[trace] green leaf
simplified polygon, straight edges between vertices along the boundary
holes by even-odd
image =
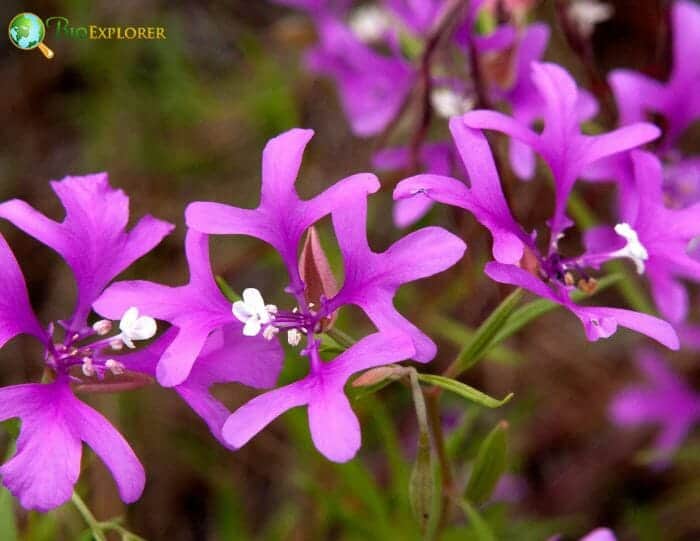
[[[497,408],[505,404],[513,398],[513,392],[500,401],[470,386],[450,378],[442,376],[427,374],[418,374],[419,380],[429,384],[437,386],[454,393],[468,400],[489,408]]]
[[[487,523],[473,506],[467,501],[462,500],[460,505],[468,519],[471,526],[476,534],[476,538],[480,541],[496,541],[495,535]]]
[[[478,504],[486,501],[491,495],[498,481],[506,469],[507,465],[507,432],[508,426],[505,421],[500,421],[488,435],[480,446],[469,481],[466,488],[465,497],[471,502]]]
[[[468,369],[481,359],[491,346],[496,343],[494,339],[505,324],[515,309],[523,294],[522,289],[516,289],[499,305],[476,331],[473,336],[472,340],[464,347],[455,360],[448,368],[445,374],[454,378]]]
[[[216,275],[215,279],[218,286],[223,295],[231,302],[235,302],[240,300],[240,296],[235,292],[223,277]]]

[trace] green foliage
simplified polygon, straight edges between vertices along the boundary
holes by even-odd
[[[465,496],[468,501],[477,504],[487,501],[507,467],[507,434],[508,424],[502,421],[498,423],[481,444],[465,491]]]

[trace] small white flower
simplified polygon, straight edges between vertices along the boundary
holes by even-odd
[[[466,98],[460,95],[448,88],[443,88],[434,89],[430,94],[431,105],[438,115],[444,118],[448,118],[463,114],[472,109],[474,105],[474,101]]]
[[[121,318],[119,326],[121,333],[119,337],[124,344],[130,349],[134,348],[133,340],[146,340],[151,338],[155,335],[157,328],[155,320],[148,316],[144,315],[140,316],[137,307],[130,307]]]
[[[237,301],[233,303],[232,310],[233,315],[240,321],[244,323],[243,334],[247,336],[255,336],[259,334],[262,327],[268,325],[274,318],[274,314],[278,311],[275,305],[265,305],[264,301],[260,292],[254,288],[246,288],[242,294],[242,301]]]
[[[298,346],[301,341],[302,337],[302,334],[296,329],[292,329],[288,331],[287,336],[288,343],[293,346]]]
[[[375,5],[366,5],[358,8],[351,13],[348,23],[350,28],[355,36],[361,41],[365,43],[371,43],[379,41],[390,26],[391,22],[389,14],[386,11]]]
[[[620,223],[615,226],[615,232],[622,237],[626,239],[627,243],[624,247],[612,253],[611,257],[625,257],[630,259],[635,263],[636,269],[638,274],[643,274],[645,269],[645,262],[649,257],[647,250],[640,241],[636,232],[628,223]]]
[[[587,38],[591,36],[596,25],[611,18],[614,12],[613,7],[609,4],[600,2],[597,0],[575,0],[568,6],[568,14],[570,18],[574,23],[582,36]]]

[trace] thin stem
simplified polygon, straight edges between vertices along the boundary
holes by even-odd
[[[107,541],[107,539],[103,532],[100,524],[94,516],[78,493],[74,491],[72,495],[71,500],[74,505],[79,512],[90,529],[94,537],[98,541]]]
[[[441,496],[440,513],[436,525],[435,534],[435,538],[438,538],[440,532],[447,524],[451,511],[452,495],[455,489],[454,484],[454,477],[453,470],[446,447],[445,439],[440,412],[440,406],[441,388],[434,387],[426,393],[426,398],[427,412],[440,472],[441,480]]]
[[[336,327],[331,327],[324,332],[329,336],[339,345],[344,348],[349,348],[356,343],[356,340],[348,334],[341,330]]]

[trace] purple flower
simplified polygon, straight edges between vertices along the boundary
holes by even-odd
[[[663,359],[655,353],[646,350],[637,356],[638,367],[646,377],[647,383],[628,387],[617,394],[610,406],[610,415],[615,423],[624,427],[636,427],[641,425],[652,424],[659,426],[661,430],[654,445],[657,451],[666,459],[676,451],[691,429],[700,419],[700,395],[691,389],[669,369]]]
[[[616,538],[614,534],[611,529],[605,528],[597,528],[579,540],[582,541],[616,541]]]
[[[223,438],[236,448],[240,448],[278,416],[294,407],[307,406],[311,435],[316,448],[329,459],[338,462],[345,462],[354,457],[361,444],[361,436],[359,423],[343,390],[347,381],[352,374],[370,368],[404,360],[411,357],[414,351],[410,341],[406,337],[394,334],[376,333],[364,338],[329,363],[321,361],[315,348],[311,350],[312,365],[309,374],[301,380],[258,396],[234,412],[225,423],[223,429]]]
[[[192,202],[186,211],[187,223],[192,228],[188,236],[201,235],[194,230],[215,234],[245,234],[264,240],[279,252],[287,268],[291,285],[284,290],[293,296],[296,304],[292,310],[266,304],[258,289],[248,288],[243,291],[241,300],[220,309],[221,316],[240,320],[238,332],[250,336],[260,335],[271,341],[280,331],[286,331],[288,342],[295,347],[306,337],[306,343],[300,354],[309,358],[310,372],[305,379],[257,398],[233,414],[224,427],[223,437],[231,446],[240,447],[277,415],[294,406],[308,404],[314,441],[321,452],[333,460],[344,461],[352,457],[359,446],[359,426],[341,389],[351,374],[368,367],[400,361],[412,357],[421,362],[429,361],[435,354],[435,344],[397,311],[393,304],[394,293],[402,284],[443,271],[460,259],[466,247],[460,239],[439,228],[425,228],[400,240],[383,253],[375,253],[368,246],[366,236],[367,195],[378,189],[378,180],[371,174],[359,174],[344,180],[309,201],[299,200],[294,187],[304,148],[313,131],[295,129],[272,139],[264,149],[261,200],[258,209],[246,210],[217,203]],[[318,219],[331,213],[345,268],[345,282],[337,293],[335,287],[304,283],[297,258],[300,239]],[[380,332],[365,339],[330,363],[321,360],[317,335],[323,332],[337,311],[345,304],[356,304],[364,310]],[[116,312],[129,303],[142,306],[157,317],[171,320],[183,333],[186,328],[157,310],[165,296],[152,288],[139,290],[133,286],[116,284],[106,293]],[[187,307],[188,328],[206,319],[197,309]],[[325,263],[316,269],[321,274],[331,274]],[[320,288],[322,293],[311,298],[311,288]],[[190,292],[182,292],[169,297],[186,298]],[[326,276],[325,282],[334,282],[331,276]]]
[[[320,42],[308,52],[307,63],[311,71],[333,78],[337,84],[342,106],[354,133],[359,136],[370,136],[381,132],[397,114],[413,85],[415,80],[415,70],[400,55],[393,46],[391,56],[382,55],[358,39],[340,20],[327,16],[319,16],[316,22]]]
[[[112,284],[94,304],[95,311],[111,319],[133,305],[157,319],[167,321],[177,329],[177,333],[162,350],[156,370],[158,381],[165,387],[179,386],[191,381],[193,367],[197,358],[205,354],[205,346],[212,332],[233,326],[241,332],[241,325],[232,312],[232,305],[219,290],[211,271],[209,255],[208,236],[191,229],[187,233],[185,250],[190,272],[190,280],[186,286],[172,287],[146,281],[129,281]],[[280,349],[273,348],[268,352],[274,359],[261,358],[260,362],[267,366],[279,364]],[[274,383],[279,370],[271,372],[270,377]],[[247,346],[254,349],[261,346],[252,342]]]
[[[8,245],[0,236],[0,264],[3,278],[0,284],[0,345],[22,332],[40,339],[45,350],[44,362],[52,383],[18,385],[0,389],[0,420],[19,417],[22,423],[16,454],[0,468],[3,483],[25,508],[45,511],[61,505],[70,498],[79,474],[83,441],[87,443],[106,464],[116,481],[121,498],[129,504],[139,498],[145,483],[144,470],[128,444],[106,419],[74,396],[69,384],[83,381],[82,376],[101,380],[122,374],[124,366],[112,357],[112,350],[152,336],[155,331],[154,320],[133,310],[120,314],[120,335],[106,338],[112,323],[102,320],[89,327],[86,322],[90,306],[105,285],[132,262],[155,246],[173,228],[170,224],[146,216],[129,232],[124,231],[128,218],[128,199],[123,192],[110,187],[105,174],[71,177],[51,184],[66,209],[64,222],[55,222],[21,201],[15,200],[0,204],[0,215],[58,252],[70,266],[77,284],[78,300],[74,313],[68,320],[58,322],[64,331],[54,337],[57,326],[52,322],[45,330],[33,313],[22,273]]]
[[[487,141],[481,132],[468,128],[460,117],[450,121],[451,132],[469,175],[471,187],[455,179],[433,175],[418,175],[401,181],[393,193],[396,200],[421,194],[437,201],[459,207],[471,212],[480,223],[489,229],[493,238],[493,254],[496,261],[486,265],[486,272],[493,280],[518,286],[566,307],[581,320],[589,340],[610,337],[619,324],[645,334],[674,349],[678,349],[678,339],[674,330],[668,323],[648,315],[616,308],[579,306],[568,297],[573,285],[579,283],[584,289],[592,282],[584,268],[589,263],[584,255],[577,258],[567,258],[560,254],[556,237],[551,240],[546,254],[541,253],[535,241],[535,236],[527,234],[513,218],[502,191],[494,162]],[[628,234],[628,244],[622,252],[617,250],[605,252],[606,260],[618,257],[640,257],[634,249],[638,248],[628,230],[624,229],[621,234]]]
[[[582,134],[579,126],[581,119],[581,94],[572,78],[563,68],[555,64],[532,62],[532,82],[537,88],[545,104],[544,113],[544,130],[538,134],[519,120],[494,111],[484,110],[473,111],[463,115],[464,123],[472,128],[497,130],[527,145],[542,157],[552,171],[555,189],[555,207],[550,227],[555,240],[571,223],[565,213],[569,195],[576,180],[588,165],[602,158],[637,147],[658,137],[660,130],[651,124],[637,123],[602,135],[590,136]]]
[[[247,337],[242,334],[242,324],[236,321],[214,330],[207,338],[186,380],[173,388],[193,410],[205,420],[213,436],[224,445],[229,446],[222,438],[221,431],[224,423],[230,414],[229,409],[208,391],[214,384],[234,382],[238,382],[250,387],[262,389],[272,387],[276,384],[282,366],[283,352],[278,342],[266,340],[262,337]],[[173,326],[151,346],[119,357],[126,370],[155,376],[158,362],[177,336],[179,330]]]
[[[337,295],[328,301],[327,310],[331,313],[346,304],[354,304],[362,308],[378,330],[386,332],[400,331],[411,338],[416,352],[413,358],[420,362],[429,362],[436,355],[436,346],[429,338],[399,313],[394,306],[393,298],[398,288],[403,284],[436,274],[450,267],[462,257],[467,246],[459,238],[438,227],[425,227],[402,238],[382,253],[373,252],[368,244],[366,234],[366,198],[359,197],[333,212],[333,224],[342,255],[345,272],[345,282]]]
[[[102,173],[82,177],[67,177],[60,182],[52,181],[51,186],[66,210],[65,219],[59,223],[40,213],[21,200],[13,200],[0,204],[0,216],[56,251],[67,263],[73,272],[78,288],[77,306],[69,323],[70,328],[79,328],[85,325],[91,304],[109,282],[132,263],[155,247],[174,227],[170,224],[146,215],[128,233],[125,229],[129,218],[128,197],[120,190],[114,190],[109,186],[107,174]]]
[[[613,71],[609,78],[610,84],[613,89],[619,112],[620,124],[625,125],[644,120],[647,113],[652,112],[663,115],[666,127],[663,145],[664,150],[670,149],[690,124],[700,117],[700,66],[695,58],[700,45],[700,8],[692,2],[678,0],[673,3],[671,20],[673,41],[673,50],[672,71],[668,81],[663,83],[636,72],[622,69]]]
[[[297,255],[300,241],[305,231],[316,222],[346,202],[350,195],[357,193],[363,194],[372,193],[379,189],[379,183],[374,175],[366,173],[357,174],[340,181],[322,193],[307,201],[301,200],[296,193],[294,186],[306,145],[313,135],[313,130],[292,129],[270,140],[263,151],[261,200],[258,207],[252,210],[239,208],[215,202],[194,202],[186,208],[186,220],[189,227],[208,234],[239,234],[252,236],[267,242],[279,252],[287,268],[291,282],[290,287],[293,292],[301,293],[303,287],[298,268]]]
[[[596,267],[600,262],[610,259],[610,255],[628,257],[635,262],[638,272],[646,274],[650,283],[654,299],[662,315],[675,323],[683,321],[688,311],[688,295],[679,278],[700,281],[700,262],[689,255],[689,246],[692,240],[700,235],[700,202],[679,211],[664,207],[664,196],[662,190],[662,165],[654,155],[641,151],[632,151],[630,155],[632,174],[638,202],[622,216],[623,223],[616,225],[617,236],[610,228],[596,228],[587,232],[586,242],[587,252],[578,262],[585,266]]]
[[[549,38],[549,27],[542,23],[535,23],[526,28],[523,35],[515,46],[514,72],[511,85],[504,87],[495,84],[491,86],[490,92],[495,102],[504,102],[510,105],[513,118],[523,125],[532,127],[536,121],[546,117],[549,104],[544,98],[544,94],[536,83],[536,79],[530,75],[532,63],[540,60],[546,49]],[[535,160],[532,148],[515,138],[509,141],[509,157],[512,168],[519,178],[529,180],[533,177],[535,169]],[[596,114],[598,109],[596,101],[587,91],[579,89],[575,105],[577,121],[579,123],[588,120]]]
[[[696,203],[700,202],[700,157],[694,157],[675,160],[664,165],[664,194],[668,205],[675,208],[684,208]]]

